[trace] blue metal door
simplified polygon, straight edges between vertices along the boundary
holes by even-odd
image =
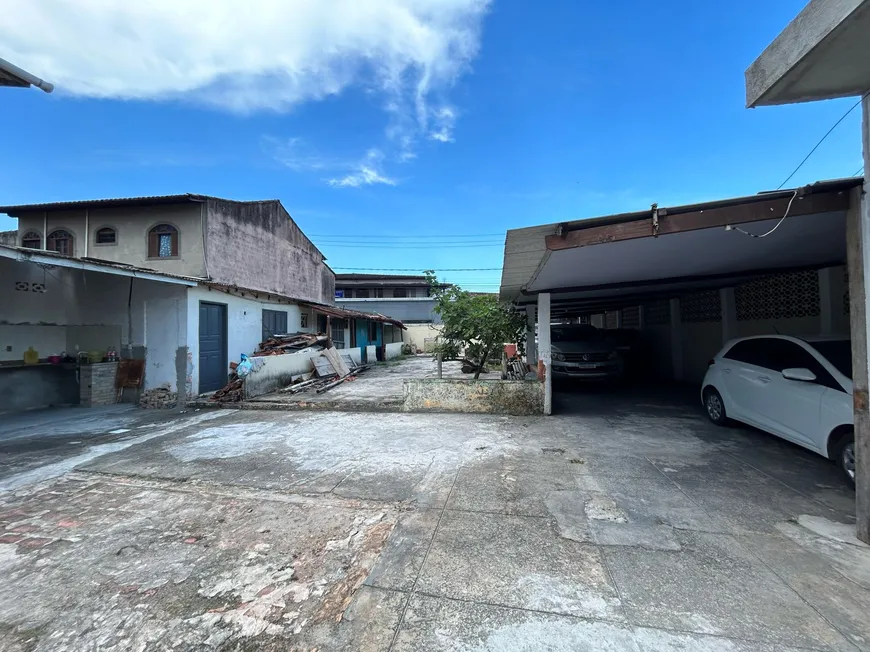
[[[356,340],[356,346],[360,348],[361,352],[361,359],[363,363],[367,363],[367,350],[366,348],[369,343],[369,321],[358,319],[355,320]]]
[[[199,393],[211,392],[220,389],[226,384],[228,363],[227,358],[227,306],[223,304],[200,302],[199,315]]]

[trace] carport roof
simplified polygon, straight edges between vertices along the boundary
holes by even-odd
[[[47,93],[51,93],[55,87],[51,84],[33,75],[9,62],[4,59],[0,58],[0,86],[19,87],[27,88],[31,86],[35,86]]]
[[[811,0],[773,41],[746,71],[746,104],[750,107],[819,100],[864,94],[870,87],[870,0]]]
[[[643,211],[511,230],[507,234],[499,299],[520,305],[534,303],[538,292],[554,292],[554,306],[590,309],[608,303],[630,304],[640,297],[677,293],[705,287],[723,287],[733,280],[777,271],[839,264],[845,259],[845,214],[850,202],[849,190],[862,184],[863,179],[853,178],[818,182],[805,187],[696,204],[664,208],[655,206]],[[785,214],[790,202],[789,216],[773,236],[759,240],[726,228],[730,226],[753,224],[747,229],[758,234],[769,231]]]

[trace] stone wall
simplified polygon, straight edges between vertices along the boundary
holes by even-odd
[[[100,363],[80,366],[80,404],[84,407],[115,404],[117,399],[117,391],[115,386],[118,364],[114,362],[110,363]]]
[[[403,388],[404,400],[403,410],[407,412],[443,412],[486,413],[520,415],[543,415],[544,399],[543,385],[537,381],[471,380],[459,379],[405,379]]]

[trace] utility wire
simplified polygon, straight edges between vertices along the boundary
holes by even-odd
[[[370,268],[348,267],[333,267],[333,269],[338,270],[367,271],[409,271],[421,273],[426,269],[424,268]],[[439,269],[434,269],[431,271],[444,272],[469,271],[501,271],[502,268],[441,268]]]
[[[751,237],[756,238],[763,238],[771,234],[778,229],[780,225],[784,222],[788,215],[794,201],[798,193],[795,189],[784,214],[773,228],[763,234],[755,234],[744,230],[735,226],[731,226],[732,229]]]
[[[783,188],[801,168],[817,149],[845,118],[856,108],[861,104],[864,98],[870,95],[870,91],[868,91],[853,105],[846,112],[825,134],[815,145],[801,162],[783,182],[778,186],[777,191]]]
[[[857,177],[863,175],[864,170],[864,166],[863,165],[852,175],[850,176],[855,177]]]
[[[320,245],[326,248],[342,248],[365,249],[384,249],[391,250],[414,249],[446,249],[469,248],[500,247],[504,247],[503,243],[479,244],[461,244],[455,245],[434,243],[436,244],[431,244],[395,245],[397,246],[385,245],[347,244],[330,244]]]
[[[339,238],[350,238],[354,239],[365,238],[393,238],[400,239],[405,238],[418,239],[422,237],[447,238],[476,238],[493,237],[497,236],[504,237],[506,232],[499,232],[497,233],[469,234],[433,234],[423,235],[419,234],[403,235],[381,235],[369,233],[363,234],[307,234],[308,237]]]

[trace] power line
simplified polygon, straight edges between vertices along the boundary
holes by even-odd
[[[852,177],[857,177],[863,175],[864,170],[864,166],[863,165],[854,173],[853,173]]]
[[[491,240],[487,241],[442,241],[421,239],[419,240],[398,242],[392,241],[364,241],[355,243],[347,241],[316,240],[317,245],[350,246],[373,246],[396,247],[414,246],[420,244],[433,245],[456,246],[491,245],[503,246],[504,242]]]
[[[503,247],[503,243],[479,244],[441,244],[437,243],[404,245],[378,245],[356,244],[334,244],[328,243],[322,246],[325,248],[342,248],[365,249],[382,249],[391,250],[414,249],[445,249],[468,248]]]
[[[333,267],[333,269],[338,270],[367,271],[414,271],[421,273],[427,269],[425,268],[370,268],[348,267]],[[432,270],[438,272],[474,271],[501,271],[502,268],[441,268]]]
[[[343,233],[337,234],[306,234],[312,238],[318,237],[329,238],[351,238],[355,239],[364,238],[373,238],[418,239],[422,237],[447,238],[474,238],[493,237],[497,236],[504,237],[507,232],[499,232],[495,233],[471,234],[420,234],[398,235],[382,235],[369,233],[363,234],[347,234]]]
[[[864,98],[870,95],[870,92],[866,93],[849,109],[846,112],[825,134],[815,145],[801,162],[785,180],[778,186],[777,190],[782,189],[785,185],[801,168],[817,149],[845,118],[856,108],[860,105]]]

